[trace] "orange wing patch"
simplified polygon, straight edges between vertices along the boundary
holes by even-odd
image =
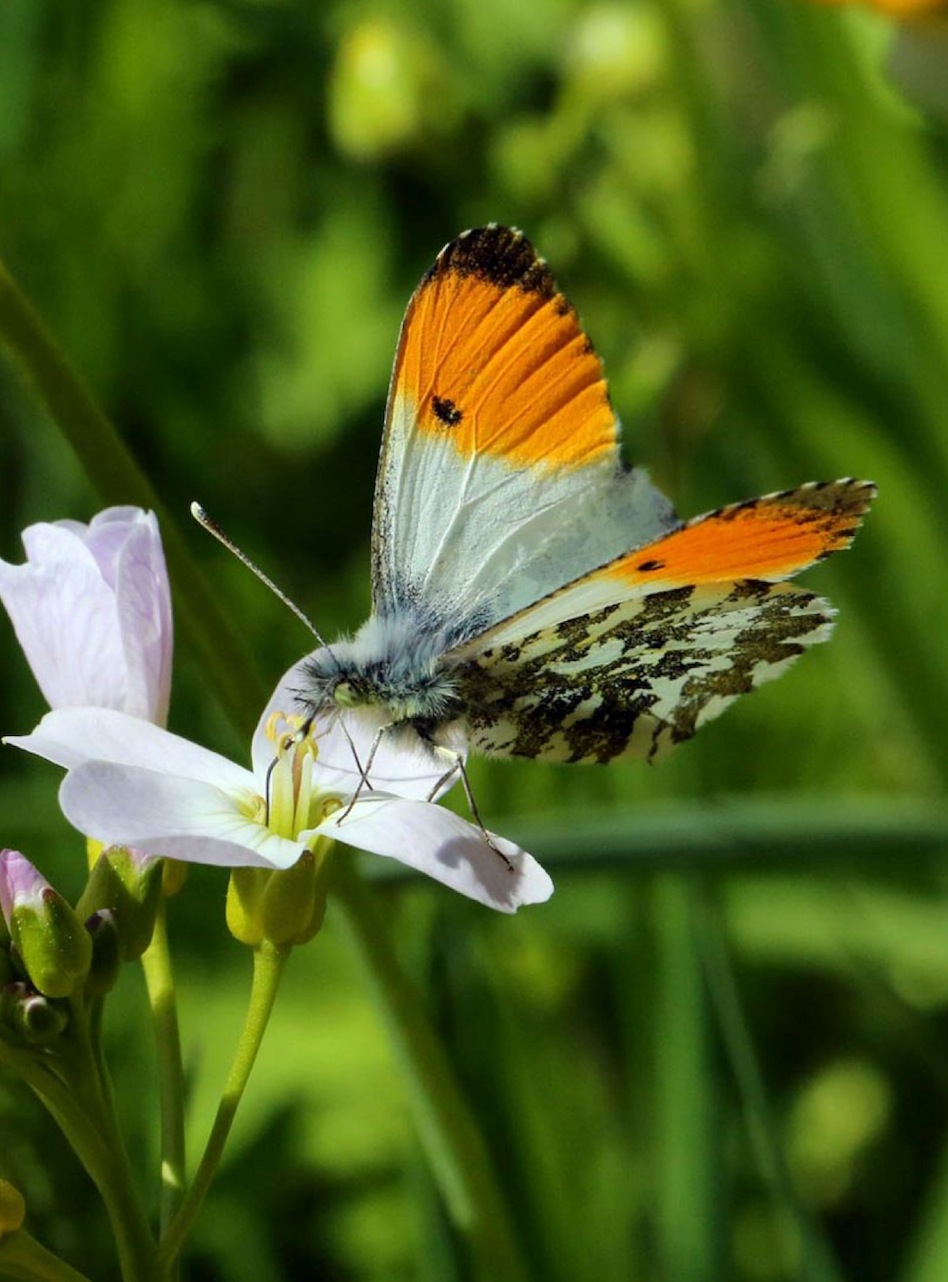
[[[833,482],[813,482],[799,488],[732,505],[700,517],[654,543],[623,556],[599,571],[596,577],[621,579],[625,583],[657,588],[743,579],[780,580],[849,545],[877,490],[869,483],[848,479]]]
[[[601,461],[617,450],[618,428],[600,362],[565,297],[557,291],[551,272],[522,233],[494,225],[462,234],[443,250],[415,293],[405,315],[393,377],[393,397],[403,397],[411,407],[417,430],[449,439],[462,456],[485,454],[509,461],[513,466],[580,467]]]

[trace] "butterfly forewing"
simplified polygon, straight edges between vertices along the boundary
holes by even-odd
[[[463,234],[444,249],[411,300],[403,324],[391,384],[376,490],[373,536],[373,608],[378,615],[394,615],[424,605],[427,618],[462,635],[499,620],[639,542],[655,537],[677,523],[670,506],[639,469],[625,470],[618,452],[619,425],[610,403],[601,365],[570,304],[557,290],[550,270],[521,233],[493,225]]]

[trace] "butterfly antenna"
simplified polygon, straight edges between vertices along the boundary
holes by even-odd
[[[304,625],[322,646],[326,648],[327,644],[317,628],[301,609],[275,584],[273,580],[238,547],[198,502],[192,502],[190,511],[193,517],[206,531],[212,535],[258,578]]]

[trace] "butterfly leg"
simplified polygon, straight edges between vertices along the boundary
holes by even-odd
[[[348,805],[340,816],[337,822],[341,824],[351,812],[364,788],[370,791],[374,790],[368,777],[370,772],[380,743],[384,734],[392,728],[390,724],[381,726],[375,734],[364,768],[361,763],[352,740],[343,723],[343,730],[352,750],[356,765],[360,775],[360,779]]]
[[[420,736],[436,752],[440,752],[450,755],[453,759],[451,766],[440,778],[429,793],[427,800],[431,802],[456,772],[459,776],[472,817],[480,830],[487,845],[504,863],[509,871],[515,871],[514,866],[508,857],[498,848],[483,822],[474,797],[462,755],[436,743],[426,735],[419,731]]]

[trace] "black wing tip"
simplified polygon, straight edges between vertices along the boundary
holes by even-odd
[[[855,529],[879,493],[874,482],[848,477],[829,481],[811,481],[792,488],[776,491],[727,505],[712,512],[692,518],[685,524],[692,525],[705,520],[708,516],[735,517],[745,511],[763,506],[785,503],[790,506],[811,512],[816,519],[825,516],[831,518],[850,517],[855,521]]]
[[[791,498],[800,506],[829,510],[836,516],[849,515],[858,520],[866,513],[878,494],[877,486],[870,481],[849,476],[831,481],[815,481],[806,483],[793,490],[780,492],[772,497],[776,499],[784,497]]]
[[[522,231],[495,223],[467,230],[446,245],[425,277],[426,282],[445,275],[474,276],[502,289],[519,288],[527,293],[535,293],[547,298],[556,297],[558,290],[551,270]]]

